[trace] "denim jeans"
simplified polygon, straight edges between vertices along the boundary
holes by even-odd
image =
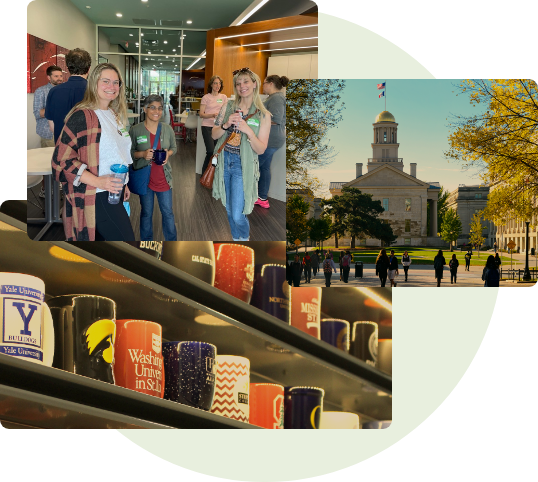
[[[244,197],[242,173],[241,160],[239,155],[224,151],[224,179],[226,198],[226,208],[228,219],[230,225],[232,237],[234,241],[248,241],[250,226],[247,217],[243,214],[244,204],[245,204]]]
[[[140,232],[141,241],[153,241],[153,235],[152,219],[154,206],[154,196],[156,194],[162,217],[162,224],[164,237],[165,241],[177,241],[177,233],[174,221],[174,217],[172,205],[172,189],[162,192],[155,192],[148,187],[146,195],[139,196],[141,207]]]
[[[267,199],[268,191],[270,186],[271,178],[271,174],[270,167],[273,155],[279,148],[267,148],[265,152],[258,156],[260,173],[260,176],[258,184],[258,197],[262,199]]]

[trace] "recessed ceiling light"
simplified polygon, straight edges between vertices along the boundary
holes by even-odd
[[[175,50],[177,49],[172,49],[173,52],[177,51]]]
[[[130,34],[128,35],[132,37],[133,35],[134,34]]]
[[[144,36],[144,33],[141,33],[141,36]]]
[[[168,59],[168,56],[166,56],[166,59]]]
[[[160,62],[160,65],[162,65],[162,62]]]
[[[317,44],[316,46],[294,47],[286,48],[275,49],[271,49],[261,50],[259,52],[281,51],[284,50],[292,50],[299,49],[312,48],[316,49],[318,48]]]
[[[245,44],[241,45],[242,47],[260,45],[264,45],[277,43],[288,42],[304,40],[312,39],[316,39],[319,37],[310,37],[306,38],[300,38],[287,40],[283,40],[269,41],[256,43],[250,44]]]
[[[149,0],[140,0],[144,3],[145,3]]]
[[[317,27],[317,24],[313,24],[311,25],[307,25],[291,27],[261,31],[256,32],[239,34],[235,35],[219,37],[217,38],[222,39],[232,38],[234,37],[252,35],[256,35],[264,33],[270,33],[280,31],[296,29],[312,27]]]
[[[118,17],[122,17],[122,14],[120,13],[116,13],[117,18]]]
[[[91,6],[86,6],[87,9],[91,9]]]
[[[192,24],[192,20],[187,20],[186,24],[187,23],[188,24]]]
[[[151,55],[151,53],[152,52],[148,51],[148,54]]]

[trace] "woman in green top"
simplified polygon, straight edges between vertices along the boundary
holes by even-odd
[[[252,212],[258,193],[259,167],[258,156],[266,151],[270,131],[271,115],[264,106],[259,96],[260,78],[247,67],[234,72],[233,82],[235,99],[222,108],[217,117],[212,133],[213,139],[218,139],[216,150],[225,144],[218,157],[213,186],[213,197],[221,200],[226,209],[233,241],[248,241],[250,234],[249,222],[246,216]]]
[[[162,217],[162,226],[165,241],[177,241],[177,232],[175,224],[173,209],[172,180],[172,174],[169,157],[176,152],[176,144],[175,135],[170,125],[164,123],[160,123],[163,112],[163,99],[157,95],[149,95],[144,101],[144,111],[146,115],[144,122],[134,125],[129,132],[132,140],[131,155],[135,171],[151,164],[151,171],[146,193],[139,196],[141,206],[140,235],[141,241],[153,241],[153,223],[152,219],[154,207],[154,198],[157,197]],[[157,148],[167,150],[166,158],[162,166],[152,162],[154,153],[153,146],[159,123],[161,127]]]

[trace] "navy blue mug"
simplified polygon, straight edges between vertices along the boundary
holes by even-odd
[[[350,326],[349,321],[337,319],[322,319],[321,322],[320,336],[322,340],[343,351],[349,354],[350,344]]]
[[[215,346],[208,343],[193,341],[183,342],[164,342],[162,347],[165,375],[165,384],[164,399],[175,401],[187,405],[209,411],[213,402],[215,389],[216,361],[217,350]]]
[[[364,361],[375,368],[377,365],[378,337],[378,324],[371,321],[358,321],[353,323],[352,335],[353,351],[354,356]]]
[[[289,293],[290,287],[286,279],[286,266],[277,264],[255,264],[254,282],[252,296],[250,304],[261,310],[289,324]]]
[[[152,159],[154,163],[158,165],[162,165],[166,159],[167,153],[167,151],[163,149],[155,149],[153,153],[153,157]]]
[[[285,428],[298,429],[320,429],[321,414],[323,405],[324,389],[313,387],[292,387],[285,391],[285,415],[284,416]],[[289,395],[287,400],[286,395]]]

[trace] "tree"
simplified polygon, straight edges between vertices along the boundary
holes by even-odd
[[[449,191],[445,190],[442,186],[438,196],[437,208],[437,212],[438,222],[437,226],[442,226],[443,220],[448,208],[447,207],[447,201],[450,194]],[[430,233],[430,203],[427,203],[427,232]]]
[[[325,217],[318,219],[312,218],[308,220],[307,224],[309,229],[309,237],[312,241],[321,243],[326,240],[331,236],[331,221],[329,217]],[[319,248],[322,248],[321,244]]]
[[[309,203],[303,199],[300,195],[294,194],[287,200],[286,209],[286,237],[289,244],[294,244],[296,239],[303,241],[306,240],[308,234],[307,217],[310,207]]]
[[[456,211],[452,209],[446,211],[441,227],[440,234],[442,239],[450,243],[450,249],[452,252],[452,243],[456,242],[462,232],[462,224],[460,219]]]
[[[486,229],[486,226],[483,226],[481,222],[481,216],[480,212],[476,212],[473,216],[472,220],[470,224],[470,241],[472,245],[476,244],[478,247],[478,258],[479,254],[480,247],[484,242],[485,238],[482,235],[483,229]]]
[[[336,195],[334,197],[328,200],[323,200],[320,202],[320,206],[323,210],[322,217],[328,217],[332,219],[331,226],[331,235],[334,235],[335,239],[335,248],[339,249],[338,238],[345,236],[346,228],[346,212],[344,207],[340,200],[340,196]]]
[[[341,99],[341,94],[346,85],[344,80],[331,79],[327,80],[307,79],[291,80],[286,89],[286,116],[287,120],[286,131],[286,175],[287,189],[302,189],[309,188],[314,192],[319,185],[319,181],[309,173],[309,169],[316,169],[327,165],[337,154],[329,143],[327,136],[328,131],[337,125],[342,119],[341,113],[345,107]]]
[[[470,117],[456,116],[451,125],[453,131],[449,137],[450,148],[445,154],[446,158],[461,161],[464,168],[479,167],[481,179],[491,187],[484,218],[502,226],[507,220],[514,219],[531,220],[533,215],[538,214],[538,207],[534,200],[538,194],[538,95],[536,82],[529,80],[465,80],[460,86],[460,94],[469,94],[471,105],[483,108],[481,113]]]

